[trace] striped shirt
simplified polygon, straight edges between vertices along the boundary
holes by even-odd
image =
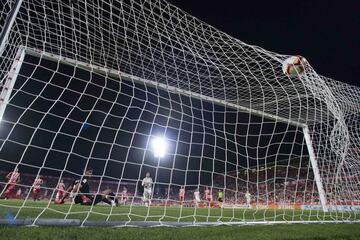
[[[19,177],[20,177],[20,173],[18,172],[11,172],[7,175],[9,179],[9,183],[16,183]]]

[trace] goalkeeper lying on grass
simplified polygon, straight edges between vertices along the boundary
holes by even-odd
[[[95,205],[100,202],[104,202],[110,205],[114,206],[118,206],[118,201],[115,194],[113,193],[111,189],[107,189],[98,194],[94,194],[90,193],[90,188],[88,180],[92,175],[92,169],[87,169],[84,174],[82,178],[74,181],[67,189],[63,197],[58,201],[54,202],[58,204],[62,204],[66,201],[64,200],[69,197],[73,199],[75,204],[88,205]]]

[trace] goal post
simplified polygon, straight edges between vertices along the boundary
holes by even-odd
[[[8,41],[8,37],[15,21],[17,15],[20,7],[23,1],[24,0],[16,0],[11,7],[9,13],[2,13],[7,15],[3,26],[2,26],[0,34],[0,56],[3,54],[6,42]],[[6,4],[5,3],[3,7],[5,7]]]
[[[298,122],[278,116],[274,115],[244,106],[239,105],[234,103],[228,102],[226,100],[218,99],[204,95],[198,93],[185,90],[175,87],[171,86],[151,80],[142,78],[125,73],[117,70],[109,69],[95,65],[90,64],[60,56],[29,48],[24,48],[26,54],[61,63],[67,64],[84,69],[89,71],[90,70],[102,75],[106,75],[134,82],[139,82],[150,86],[159,88],[172,93],[179,94],[193,98],[199,99],[204,101],[211,102],[241,111],[247,112],[250,114],[258,116],[263,117],[276,121],[283,122],[290,125],[297,127],[303,127],[307,126],[304,123]]]
[[[358,222],[360,209],[359,165],[360,89],[319,75],[308,64],[301,75],[287,76],[282,71],[282,63],[288,57],[246,44],[198,20],[163,0],[145,1],[126,0],[122,1],[99,0],[93,1],[46,2],[35,0],[7,1],[11,11],[2,10],[0,19],[6,19],[0,35],[0,74],[1,78],[0,109],[0,214],[8,216],[1,224],[39,225],[122,226],[188,226],[257,224]],[[75,192],[74,180],[88,184],[87,193]],[[59,183],[64,183],[69,190],[63,199],[57,197],[61,192]],[[148,189],[144,184],[143,179],[149,174],[152,179]],[[16,168],[20,174],[20,182],[12,179]],[[92,175],[84,172],[90,169],[94,170]],[[161,141],[151,142],[158,137]],[[161,155],[155,152],[161,148]]]
[[[309,157],[311,165],[316,183],[317,189],[319,193],[320,202],[321,202],[322,209],[324,212],[328,212],[328,208],[327,203],[326,196],[323,185],[321,176],[320,175],[315,154],[313,147],[313,143],[312,143],[308,127],[306,125],[303,129],[303,132],[309,154]]]
[[[13,64],[12,64],[9,72],[6,77],[5,81],[3,84],[0,95],[0,122],[2,118],[4,113],[13,89],[21,67],[25,56],[25,48],[21,47],[19,47],[19,49],[15,57]]]

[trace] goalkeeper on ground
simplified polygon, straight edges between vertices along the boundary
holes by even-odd
[[[93,172],[92,169],[87,169],[82,177],[82,178],[76,180],[69,186],[64,195],[60,201],[54,201],[58,204],[63,204],[66,198],[70,195],[73,200],[75,204],[88,205],[95,205],[101,202],[103,202],[113,206],[118,206],[118,201],[115,194],[110,190],[112,189],[107,189],[97,194],[93,194],[90,192],[89,179],[92,175]]]
[[[142,185],[144,188],[143,196],[143,200],[145,204],[145,206],[150,206],[151,204],[152,187],[153,181],[151,177],[149,172],[147,172],[145,177],[142,181]]]

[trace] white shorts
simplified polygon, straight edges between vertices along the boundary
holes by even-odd
[[[150,200],[151,199],[151,195],[152,191],[151,188],[144,188],[144,191],[143,196],[144,200]]]
[[[199,203],[201,201],[199,197],[195,197],[195,201]]]

